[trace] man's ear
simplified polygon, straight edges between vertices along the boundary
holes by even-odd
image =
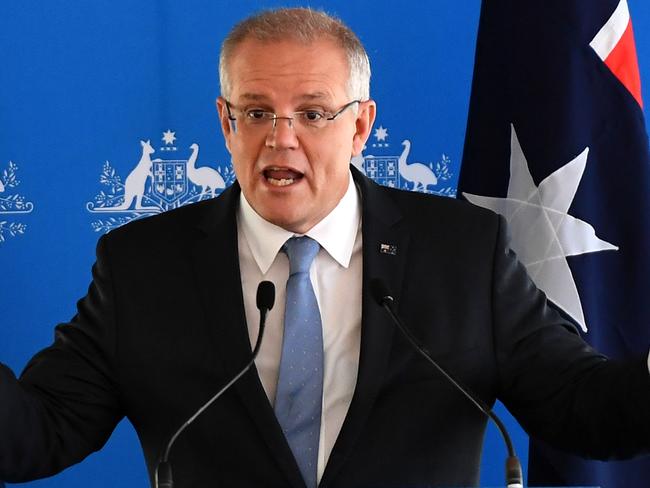
[[[352,156],[358,156],[362,151],[369,136],[376,117],[376,103],[372,100],[368,100],[366,101],[360,102],[355,123],[356,125],[356,131],[353,138]]]
[[[225,99],[220,96],[216,100],[216,107],[217,107],[220,124],[221,129],[224,136],[225,144],[229,152],[231,152],[230,145],[230,140],[233,135],[233,127],[229,118],[228,117],[228,112]]]

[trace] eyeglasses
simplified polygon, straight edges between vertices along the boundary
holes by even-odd
[[[289,127],[296,129],[304,129],[312,131],[317,131],[326,127],[330,121],[334,120],[349,108],[356,104],[361,103],[361,100],[355,100],[346,104],[335,113],[314,109],[299,111],[294,112],[291,117],[285,116],[278,116],[273,112],[257,108],[248,108],[240,109],[225,100],[228,114],[228,119],[233,122],[235,133],[238,129],[238,123],[242,130],[249,132],[258,132],[274,130],[277,124],[277,120],[284,119],[288,121]],[[238,117],[233,116],[233,111],[237,112]]]

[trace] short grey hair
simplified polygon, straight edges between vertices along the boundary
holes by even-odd
[[[229,100],[233,90],[228,72],[228,64],[236,48],[244,41],[250,38],[264,42],[291,40],[306,44],[328,37],[335,41],[345,52],[349,67],[347,93],[354,100],[368,100],[370,96],[370,65],[368,56],[364,47],[354,32],[339,19],[322,11],[314,10],[310,8],[284,8],[272,10],[266,10],[245,19],[235,25],[223,42],[220,53],[219,72],[222,96]]]

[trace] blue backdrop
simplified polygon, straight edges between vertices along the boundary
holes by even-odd
[[[191,0],[173,2],[168,0],[45,2],[25,0],[4,3],[0,17],[0,288],[0,360],[19,373],[33,353],[51,342],[53,326],[75,314],[75,300],[87,291],[95,244],[100,234],[145,213],[116,209],[123,200],[125,181],[141,157],[141,141],[151,141],[153,159],[160,159],[158,178],[144,189],[143,204],[161,211],[205,197],[184,171],[192,143],[200,145],[197,166],[212,166],[228,184],[233,178],[213,105],[219,90],[217,71],[219,44],[233,23],[259,8],[283,5],[304,5],[310,2],[286,2]],[[374,132],[358,165],[382,183],[412,189],[412,184],[400,177],[396,160],[408,149],[407,162],[422,162],[431,168],[432,185],[418,190],[454,196],[464,140],[480,2],[449,0],[403,3],[338,0],[311,4],[341,16],[359,35],[370,54],[373,70],[371,92],[380,109]],[[144,460],[131,426],[122,422],[104,450],[58,476],[27,486],[82,487],[146,486]],[[629,0],[643,80],[650,81],[650,5],[642,0]],[[482,486],[502,484],[504,446],[491,427],[485,446]],[[524,465],[528,441],[514,421],[508,420]]]

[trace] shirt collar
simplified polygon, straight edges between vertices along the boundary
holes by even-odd
[[[361,221],[360,198],[350,173],[347,191],[334,209],[324,218],[305,234],[315,240],[342,266],[348,268],[354,245]],[[242,192],[240,196],[240,202],[237,218],[255,261],[263,275],[267,272],[284,243],[295,234],[265,220],[252,208]]]

